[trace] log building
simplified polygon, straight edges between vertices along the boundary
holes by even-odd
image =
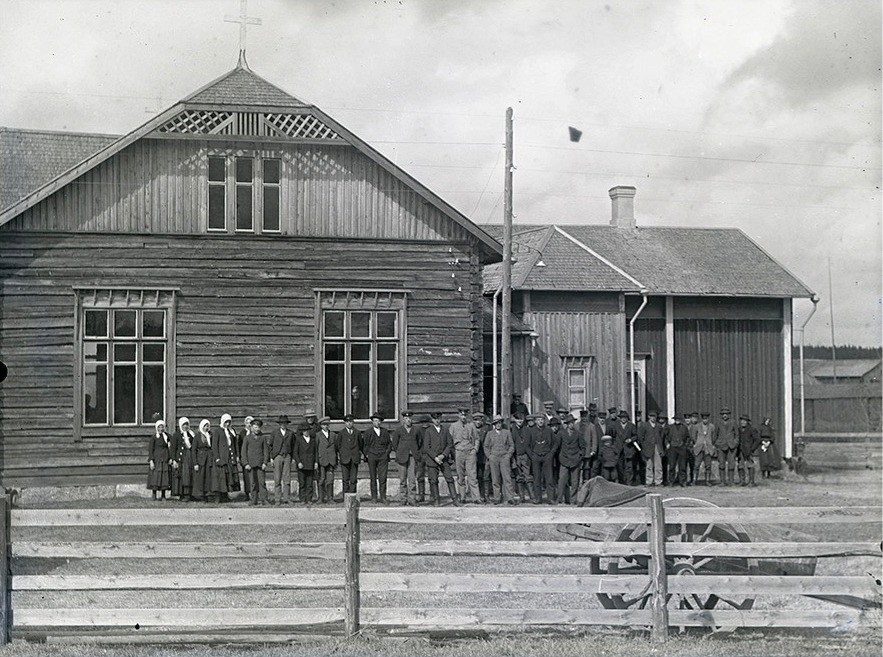
[[[194,426],[205,416],[216,426],[221,413],[261,416],[271,426],[281,412],[296,420],[309,408],[338,420],[347,412],[364,421],[375,410],[394,422],[402,409],[452,411],[457,405],[480,406],[482,398],[482,266],[501,258],[501,247],[495,239],[317,107],[297,99],[252,72],[242,58],[238,66],[123,137],[1,129],[2,171],[0,210],[0,358],[8,367],[8,379],[0,385],[0,476],[5,486],[139,482],[145,477],[146,445],[157,412],[174,431],[177,417],[188,416]]]

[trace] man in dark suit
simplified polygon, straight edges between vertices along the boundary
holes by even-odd
[[[278,504],[290,504],[291,459],[293,436],[287,425],[291,422],[286,414],[282,414],[277,421],[279,426],[272,431],[269,440],[271,462],[273,466],[274,482],[274,492],[273,503]]]
[[[392,450],[395,454],[395,459],[398,465],[399,482],[399,501],[405,505],[415,506],[417,502],[417,487],[416,483],[417,471],[417,460],[421,459],[420,440],[420,430],[413,425],[413,413],[408,410],[401,411],[402,424],[394,430],[391,438],[392,442]]]
[[[362,448],[368,463],[371,495],[371,502],[377,502],[379,492],[379,501],[385,504],[387,500],[386,494],[388,467],[392,445],[390,433],[382,425],[383,417],[376,412],[369,415],[373,425],[362,433]]]
[[[432,412],[431,417],[431,424],[422,430],[422,451],[427,477],[429,481],[430,503],[436,506],[440,506],[440,500],[438,478],[441,472],[446,482],[452,502],[455,506],[460,506],[461,502],[458,498],[451,465],[454,451],[454,444],[447,427],[441,424],[441,412]]]
[[[362,456],[359,433],[354,426],[354,417],[351,413],[344,416],[344,427],[338,434],[338,452],[341,465],[343,488],[344,493],[356,493],[358,474],[358,469]]]
[[[300,499],[303,504],[311,504],[314,487],[315,476],[318,466],[318,440],[312,433],[312,428],[308,423],[303,423],[298,428],[298,435],[293,442],[292,459],[297,468]]]
[[[636,474],[638,467],[636,461],[640,454],[641,447],[637,439],[637,427],[630,421],[628,412],[624,410],[618,413],[619,421],[613,425],[614,447],[620,454],[620,462],[622,473],[620,481],[627,485],[638,485]]]

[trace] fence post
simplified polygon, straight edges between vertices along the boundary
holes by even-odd
[[[11,497],[3,494],[0,498],[0,645],[7,645],[9,641],[9,630],[11,625],[10,588],[10,540],[11,535],[10,518]]]
[[[647,499],[650,515],[650,524],[648,534],[650,555],[651,601],[652,626],[651,633],[651,641],[656,642],[665,642],[668,635],[668,617],[667,600],[668,596],[665,551],[665,543],[666,537],[664,511],[661,494],[648,494]]]
[[[347,637],[351,637],[357,634],[360,628],[360,587],[359,583],[360,563],[360,541],[359,500],[356,493],[346,493],[344,497],[346,520],[345,603],[345,632]]]

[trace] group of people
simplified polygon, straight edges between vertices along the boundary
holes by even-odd
[[[781,467],[769,417],[756,430],[744,414],[736,424],[729,409],[722,409],[720,420],[712,425],[706,412],[668,418],[652,411],[633,422],[626,411],[599,411],[593,403],[577,417],[547,401],[543,413],[531,416],[517,399],[508,422],[502,417],[459,408],[455,422],[443,423],[440,411],[416,418],[411,411],[403,410],[398,426],[391,430],[382,425],[386,419],[375,413],[370,416],[371,426],[358,430],[353,415],[345,415],[340,431],[331,430],[331,419],[308,412],[293,432],[287,415],[280,415],[273,430],[265,434],[262,419],[248,416],[239,432],[234,429],[230,414],[223,415],[217,428],[204,418],[194,433],[186,416],[179,419],[177,431],[170,435],[163,420],[157,419],[150,443],[148,485],[155,499],[165,499],[167,494],[184,500],[229,501],[231,493],[243,492],[251,504],[289,504],[297,497],[302,504],[335,502],[334,482],[339,465],[343,492],[356,492],[360,462],[367,462],[371,502],[386,503],[389,464],[398,469],[398,501],[405,505],[441,504],[440,482],[443,478],[452,504],[576,503],[579,484],[595,476],[629,485],[736,485],[756,485],[755,472],[760,469],[764,478]],[[273,496],[268,495],[266,473],[273,475]]]

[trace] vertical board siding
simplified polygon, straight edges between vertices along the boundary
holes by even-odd
[[[0,388],[0,454],[3,468],[35,462],[31,447],[34,439],[71,442],[74,398],[74,286],[179,287],[175,328],[177,415],[189,417],[195,425],[204,417],[216,424],[222,413],[274,417],[283,411],[294,417],[320,404],[315,377],[315,288],[407,289],[407,397],[399,402],[420,412],[474,404],[481,394],[480,348],[476,347],[481,288],[476,248],[463,245],[248,237],[189,237],[73,235],[31,235],[8,233],[3,237],[0,275],[0,358],[9,365],[9,377]],[[78,444],[62,454],[83,454],[88,445]],[[463,264],[452,273],[450,247]],[[95,430],[84,431],[84,444]]]
[[[635,323],[635,354],[650,354],[646,362],[646,379],[647,407],[644,411],[656,410],[660,412],[665,410],[667,401],[666,386],[665,319],[643,319],[639,318]]]
[[[782,320],[691,320],[681,319],[675,321],[675,381],[678,412],[710,412],[713,418],[717,417],[722,406],[729,406],[737,417],[746,412],[757,427],[765,416],[770,414],[779,440],[784,429],[784,389],[782,375],[783,349],[781,337]]]
[[[466,230],[393,176],[352,147],[342,145],[316,146],[297,144],[260,145],[244,150],[241,145],[195,140],[143,139],[127,147],[2,227],[0,231],[45,231],[177,234],[198,234],[204,232],[207,188],[207,154],[211,152],[276,157],[282,160],[281,202],[280,209],[282,234],[302,236],[465,242],[472,239]]]
[[[543,313],[528,312],[524,314],[522,320],[539,334],[533,354],[532,389],[533,400],[527,403],[533,409],[541,409],[543,400],[553,400],[558,404],[567,404],[567,387],[565,379],[565,356],[593,356],[593,363],[589,370],[588,400],[596,399],[599,406],[612,404],[621,405],[625,381],[626,338],[623,315],[618,313],[565,313],[561,312]]]

